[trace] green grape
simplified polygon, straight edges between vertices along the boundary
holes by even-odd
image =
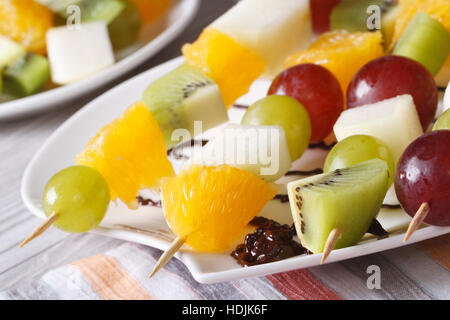
[[[292,160],[293,161],[301,157],[301,156],[308,146],[311,136],[311,122],[307,111],[302,104],[295,99],[288,96],[276,95],[271,95],[256,102],[248,108],[242,120],[241,124],[252,125],[273,125],[282,127],[285,132],[287,140],[289,152]]]
[[[335,145],[329,153],[325,161],[324,168],[324,172],[330,172],[338,169],[345,168],[370,160],[377,158],[385,161],[389,170],[389,186],[392,185],[395,173],[395,163],[391,152],[383,142],[376,138],[366,135],[353,135],[342,140]]]
[[[99,172],[92,168],[84,166],[71,166],[60,171],[53,176],[48,182],[44,189],[42,200],[43,209],[47,217],[56,212],[57,217],[53,225],[67,232],[82,233],[90,230],[96,227],[102,220],[107,210],[110,199],[109,189],[106,182]]]
[[[450,109],[448,109],[440,116],[434,125],[432,130],[434,131],[439,130],[450,130]]]

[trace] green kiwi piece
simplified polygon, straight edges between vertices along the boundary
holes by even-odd
[[[383,0],[344,0],[334,7],[330,16],[330,26],[331,30],[346,30],[352,32],[360,31],[363,32],[368,32],[367,23],[367,19],[371,16],[367,12],[368,7],[372,5],[376,5],[380,7],[382,16],[386,12],[391,4]]]
[[[47,58],[33,53],[28,53],[25,57],[18,60],[12,65],[3,71],[4,93],[17,97],[24,97],[32,94],[39,90],[50,77],[50,70]]]
[[[447,30],[441,23],[434,19],[424,12],[418,12],[408,25],[400,38],[393,51],[393,54],[407,57],[417,61],[426,67],[434,77],[440,71],[450,53],[450,34]]]
[[[336,242],[335,249],[355,245],[367,231],[372,221],[379,212],[388,189],[388,167],[385,161],[378,159],[373,159],[350,167],[291,182],[287,186],[291,209],[298,236],[303,246],[314,253],[323,252],[326,242],[331,231],[336,228],[340,228],[342,232],[341,238]]]
[[[124,8],[120,14],[108,25],[108,29],[110,37],[113,47],[115,51],[123,49],[135,44],[138,40],[139,34],[141,27],[141,22],[140,13],[136,5],[133,1],[127,0],[123,0]]]
[[[179,142],[172,139],[172,134],[175,129],[187,129],[191,135],[194,135],[194,121],[202,121],[202,129],[206,130],[228,121],[227,111],[222,98],[218,87],[214,82],[198,69],[190,65],[185,63],[152,83],[145,91],[143,95],[143,100],[149,108],[155,118],[158,122],[162,130],[167,148],[170,149]]]

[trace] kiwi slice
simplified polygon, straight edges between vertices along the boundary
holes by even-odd
[[[388,189],[388,182],[389,174],[386,162],[379,159],[374,159],[347,168],[341,169],[292,182],[287,185],[291,209],[297,232],[303,246],[314,253],[322,253],[330,233],[335,227],[343,231],[334,248],[341,248],[351,246],[357,243],[367,231],[372,221],[379,212]]]
[[[417,61],[426,67],[434,77],[440,71],[450,53],[450,34],[442,24],[424,12],[418,12],[408,25],[399,40],[393,51],[393,54],[407,57]]]
[[[30,95],[39,90],[50,77],[50,72],[48,60],[44,57],[33,53],[28,53],[25,57],[19,59],[12,65],[4,70],[3,74],[4,88],[4,93],[17,97],[22,97]]]
[[[227,111],[218,87],[214,82],[198,69],[189,64],[185,63],[154,82],[146,89],[143,95],[143,99],[158,122],[163,132],[166,145],[167,148],[171,148],[178,143],[178,141],[172,141],[172,132],[177,129],[186,129],[194,136],[194,121],[201,121],[203,131],[211,128],[228,121]]]

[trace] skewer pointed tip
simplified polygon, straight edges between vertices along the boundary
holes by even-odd
[[[184,237],[177,237],[172,243],[170,247],[162,254],[159,260],[158,260],[148,278],[152,278],[159,270],[163,268],[178,250],[179,250],[186,240],[186,238]]]
[[[418,228],[420,226],[427,215],[429,213],[430,207],[428,203],[425,202],[421,204],[421,205],[411,221],[408,227],[407,231],[403,240],[404,243],[408,242],[407,241],[411,236]]]
[[[323,264],[335,246],[337,241],[338,241],[342,234],[342,228],[340,227],[335,227],[330,233],[324,247],[322,258],[320,264]]]
[[[19,246],[19,248],[21,248],[28,243],[40,235],[44,232],[54,223],[57,218],[57,214],[56,213],[52,213],[44,222],[35,229],[32,232]]]

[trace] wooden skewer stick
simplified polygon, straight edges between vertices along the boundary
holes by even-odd
[[[56,212],[54,212],[39,226],[21,243],[19,247],[21,248],[26,244],[34,239],[40,235],[44,232],[54,223],[58,216],[57,216]]]
[[[331,231],[325,244],[325,245],[322,257],[320,264],[323,264],[335,246],[337,241],[338,241],[342,234],[342,228],[340,227],[336,227]]]
[[[172,243],[170,247],[162,254],[160,258],[155,265],[153,270],[149,276],[149,278],[153,277],[160,269],[164,267],[177,251],[179,250],[186,240],[186,238],[184,237],[177,237]]]
[[[408,227],[407,231],[403,240],[403,242],[407,242],[407,241],[410,237],[418,228],[422,223],[425,218],[429,212],[430,211],[430,207],[428,203],[425,202],[421,204],[421,205],[411,221]]]

